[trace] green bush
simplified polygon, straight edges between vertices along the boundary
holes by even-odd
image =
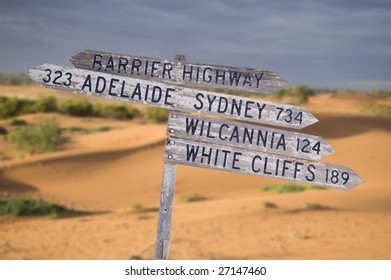
[[[0,135],[6,135],[8,133],[7,129],[1,126],[0,127]]]
[[[107,118],[120,119],[131,119],[135,118],[139,114],[138,110],[132,107],[124,105],[110,105],[94,104],[93,109],[93,115],[97,117]]]
[[[0,97],[0,119],[3,119],[16,116],[20,114],[21,114],[22,110],[24,106],[24,102],[16,98],[14,98]]]
[[[276,98],[283,99],[281,98],[287,99],[287,102],[295,104],[304,104],[308,102],[309,97],[314,95],[315,91],[312,89],[303,85],[298,85],[300,86],[289,87],[291,88],[286,88],[278,90],[273,94]]]
[[[377,117],[385,117],[390,118],[391,116],[391,106],[383,104],[379,104],[374,103],[367,105],[362,108],[362,112],[370,114]]]
[[[81,99],[78,99],[74,100],[68,100],[60,104],[60,111],[61,111],[72,116],[78,116],[83,117],[92,116],[93,110],[93,105],[89,102],[85,100]]]
[[[7,136],[7,140],[14,144],[18,150],[18,151],[27,153],[28,154],[37,154],[49,152],[53,151],[60,145],[65,141],[61,136],[61,130],[57,124],[54,120],[50,120],[39,123],[33,127],[29,127],[25,126],[17,129],[11,132]]]
[[[265,209],[266,208],[278,208],[277,204],[276,204],[272,202],[265,201],[263,202],[262,203]]]
[[[110,130],[110,127],[104,126],[100,127],[88,128],[84,128],[76,127],[72,126],[64,129],[62,130],[67,131],[73,133],[87,134],[91,134],[101,132],[105,132]]]
[[[332,208],[330,207],[314,203],[306,203],[305,208],[311,210],[329,210]]]
[[[198,194],[193,194],[195,195],[182,196],[180,197],[180,201],[186,203],[197,202],[207,200],[207,198],[203,196]]]
[[[7,122],[12,126],[20,126],[27,125],[27,122],[25,120],[21,119],[11,119]]]
[[[0,73],[0,84],[3,85],[15,85],[19,86],[26,85],[30,85],[34,84],[33,80],[29,78],[30,77],[23,73],[8,74],[4,74]]]
[[[19,216],[26,215],[47,215],[56,216],[60,213],[66,211],[66,208],[62,206],[40,200],[30,200],[14,198],[10,198],[12,199],[0,200],[0,214],[5,215]]]
[[[389,91],[387,91],[383,89],[375,89],[377,90],[370,91],[369,94],[370,95],[377,98],[381,99],[385,99],[386,98],[391,97],[391,92]]]
[[[280,194],[283,193],[290,193],[303,192],[309,190],[325,190],[327,189],[323,187],[313,186],[306,186],[300,185],[287,184],[283,185],[269,185],[260,187],[260,191],[269,191]]]
[[[161,108],[152,107],[148,107],[147,110],[148,123],[163,123],[167,122],[169,115],[169,110]]]
[[[44,113],[49,112],[53,112],[57,111],[57,101],[54,97],[50,96],[49,97],[45,97],[37,100],[32,104],[30,109],[31,113],[36,113],[40,112]]]

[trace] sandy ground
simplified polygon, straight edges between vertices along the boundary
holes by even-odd
[[[313,191],[291,194],[274,194],[259,191],[259,187],[268,184],[280,184],[284,181],[182,166],[178,166],[174,203],[170,253],[170,259],[391,259],[391,159],[391,119],[376,118],[359,114],[361,107],[372,100],[345,95],[337,98],[326,95],[311,99],[307,107],[321,121],[303,131],[325,138],[336,149],[336,153],[321,161],[349,166],[365,180],[363,184],[348,192],[333,190]],[[47,217],[16,217],[0,216],[0,259],[153,259],[161,183],[163,146],[165,135],[165,125],[145,125],[135,122],[125,122],[93,119],[89,121],[56,115],[62,126],[111,126],[111,131],[88,135],[77,135],[59,152],[0,163],[0,197],[15,196],[44,199],[62,204],[70,208],[89,212],[85,214],[65,215],[55,219]],[[329,206],[328,210],[308,210],[305,206],[308,202]],[[202,195],[206,200],[191,203],[183,201],[183,197]],[[273,202],[278,205],[277,209],[264,208],[263,201]],[[31,123],[43,116],[25,116]],[[2,141],[2,150],[8,149]]]

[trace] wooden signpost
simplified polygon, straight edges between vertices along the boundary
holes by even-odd
[[[253,150],[276,154],[309,159],[318,160],[333,153],[334,149],[328,144],[321,137],[259,126],[225,120],[204,117],[176,112],[172,112],[169,117],[167,128],[167,134],[173,137],[200,141],[201,142],[212,143],[220,145],[225,145],[249,150]]]
[[[201,86],[211,88],[222,88],[262,93],[273,93],[276,89],[286,86],[286,82],[274,72],[262,70],[195,63],[185,61],[184,56],[178,55],[173,61],[144,57],[95,51],[84,51],[71,57],[70,61],[76,68],[44,64],[28,71],[29,76],[41,86],[91,96],[170,109],[170,115],[167,127],[168,138],[165,146],[164,163],[155,254],[157,259],[167,259],[169,250],[171,221],[176,171],[176,164],[180,164],[252,175],[277,178],[345,190],[349,190],[364,181],[348,167],[329,164],[316,161],[334,152],[333,148],[320,137],[257,125],[264,124],[300,129],[318,121],[312,114],[302,107],[206,91],[182,86]],[[183,113],[178,111],[209,115],[254,123],[250,124]]]
[[[203,64],[184,61],[184,55],[180,59],[172,60],[168,60],[146,57],[89,50],[86,50],[72,56],[69,60],[77,68],[130,77],[170,83],[183,84],[193,86],[201,86],[211,88],[219,88],[248,91],[260,93],[272,93],[278,89],[287,86],[287,82],[274,72],[265,70],[235,67],[231,67],[219,65]]]

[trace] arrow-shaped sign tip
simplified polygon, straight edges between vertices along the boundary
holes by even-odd
[[[352,169],[348,168],[347,169],[351,177],[350,182],[351,180],[351,183],[346,185],[346,188],[343,190],[348,190],[352,189],[361,184],[364,183],[364,179],[357,175]]]

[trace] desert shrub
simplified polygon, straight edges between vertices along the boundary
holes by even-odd
[[[379,104],[374,103],[367,105],[362,108],[362,112],[370,114],[377,117],[386,117],[390,118],[391,116],[391,106],[383,104]]]
[[[305,208],[311,210],[330,210],[331,208],[331,207],[318,204],[314,203],[306,203]]]
[[[124,105],[109,105],[95,104],[93,107],[93,115],[99,117],[105,118],[122,119],[132,119],[136,117],[139,113],[137,109],[133,107]]]
[[[180,199],[180,201],[186,203],[197,202],[207,200],[207,198],[203,196],[198,194],[194,194],[194,195],[181,196]]]
[[[0,118],[3,119],[16,116],[21,113],[21,112],[23,108],[23,102],[16,98],[12,98],[2,97],[0,99]]]
[[[266,208],[278,208],[278,206],[274,203],[266,201],[262,202],[262,203],[265,209]]]
[[[14,126],[20,126],[27,125],[27,122],[25,120],[21,119],[11,119],[7,122],[11,125]]]
[[[101,132],[105,132],[110,130],[110,127],[104,126],[100,127],[88,128],[84,128],[76,127],[72,126],[64,129],[62,130],[67,131],[73,133],[87,134],[91,134]]]
[[[384,99],[390,97],[391,97],[391,92],[389,91],[387,91],[383,89],[375,89],[377,90],[370,91],[369,94],[370,95],[377,98]]]
[[[7,140],[14,144],[18,150],[18,151],[23,152],[30,154],[37,154],[49,152],[53,151],[60,145],[65,141],[61,136],[61,130],[57,124],[54,120],[49,120],[39,123],[32,127],[25,126],[17,129],[11,132],[7,136]]]
[[[270,185],[264,186],[259,189],[262,191],[269,191],[277,193],[290,193],[303,192],[307,190],[307,187],[298,185],[292,185],[288,184],[286,185]]]
[[[7,129],[1,126],[0,127],[0,135],[6,135],[8,133]]]
[[[169,110],[161,108],[152,107],[148,107],[147,110],[147,114],[148,122],[151,123],[163,123],[167,122],[169,115]]]
[[[291,87],[290,88],[286,88],[278,90],[274,93],[274,96],[280,99],[285,98],[287,102],[295,104],[304,104],[308,102],[309,96],[313,96],[316,92],[314,90],[308,87],[301,85],[297,86]]]
[[[133,210],[137,212],[145,213],[150,212],[158,212],[159,210],[159,208],[157,207],[145,207],[141,204],[136,204],[132,205]]]
[[[327,189],[323,187],[313,186],[306,186],[300,185],[286,184],[284,185],[268,185],[260,187],[260,191],[270,191],[272,192],[281,194],[282,193],[290,193],[303,192],[309,190],[325,190]]]
[[[26,215],[48,215],[55,216],[62,212],[66,211],[66,208],[62,206],[44,201],[40,200],[30,200],[14,198],[4,200],[0,200],[0,214],[5,215],[19,216]]]
[[[48,96],[50,97],[45,97],[37,100],[31,105],[30,109],[31,113],[36,113],[40,112],[44,113],[49,112],[55,112],[57,109],[57,101],[54,97]]]
[[[60,108],[59,108],[61,112],[68,114],[72,116],[87,117],[92,115],[93,111],[93,105],[89,102],[85,100],[81,99],[77,99],[75,100],[68,100],[60,104]]]
[[[15,85],[19,86],[24,85],[30,85],[34,84],[33,80],[29,78],[30,77],[23,73],[16,73],[14,74],[0,74],[0,84],[5,85]]]

